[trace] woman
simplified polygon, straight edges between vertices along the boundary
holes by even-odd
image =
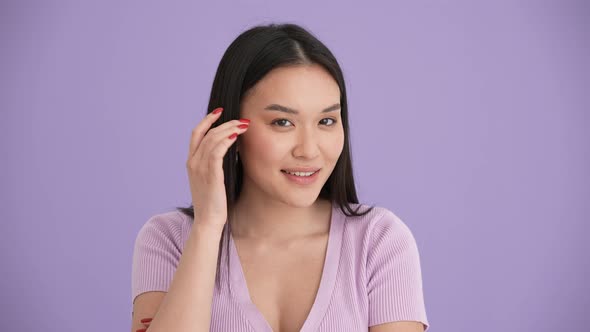
[[[193,203],[190,207],[154,216],[140,230],[135,243],[132,278],[133,320],[132,332],[149,326],[149,331],[420,331],[428,328],[423,296],[419,254],[412,232],[394,213],[382,207],[368,207],[358,203],[353,176],[350,151],[346,91],[342,72],[332,53],[311,33],[293,23],[253,27],[239,35],[222,57],[213,84],[207,115],[194,129],[190,142],[187,168]]]

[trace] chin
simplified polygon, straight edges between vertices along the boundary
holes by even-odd
[[[316,195],[312,195],[308,193],[309,194],[301,194],[296,197],[292,196],[287,197],[289,198],[283,199],[284,203],[294,207],[301,208],[308,208],[313,206],[317,201],[319,197],[319,193]]]

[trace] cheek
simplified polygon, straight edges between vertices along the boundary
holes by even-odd
[[[339,135],[330,135],[326,136],[326,140],[324,146],[324,150],[327,155],[330,159],[337,160],[342,152],[344,145],[344,134],[340,133]]]
[[[284,152],[286,148],[285,143],[280,141],[274,136],[264,132],[263,130],[254,130],[242,136],[241,146],[247,153],[252,162],[260,163],[265,162],[270,162],[276,159],[280,159],[282,151]]]

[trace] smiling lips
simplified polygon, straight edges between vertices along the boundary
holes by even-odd
[[[283,171],[287,171],[292,173],[295,172],[314,172],[320,169],[320,167],[301,167],[301,168],[283,169]]]
[[[308,185],[314,183],[317,179],[318,178],[319,170],[308,176],[299,176],[291,174],[288,173],[283,170],[282,172],[290,181],[300,185]]]

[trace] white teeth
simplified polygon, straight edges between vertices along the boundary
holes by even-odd
[[[283,171],[292,175],[293,175],[305,177],[313,175],[316,172],[293,172]]]

